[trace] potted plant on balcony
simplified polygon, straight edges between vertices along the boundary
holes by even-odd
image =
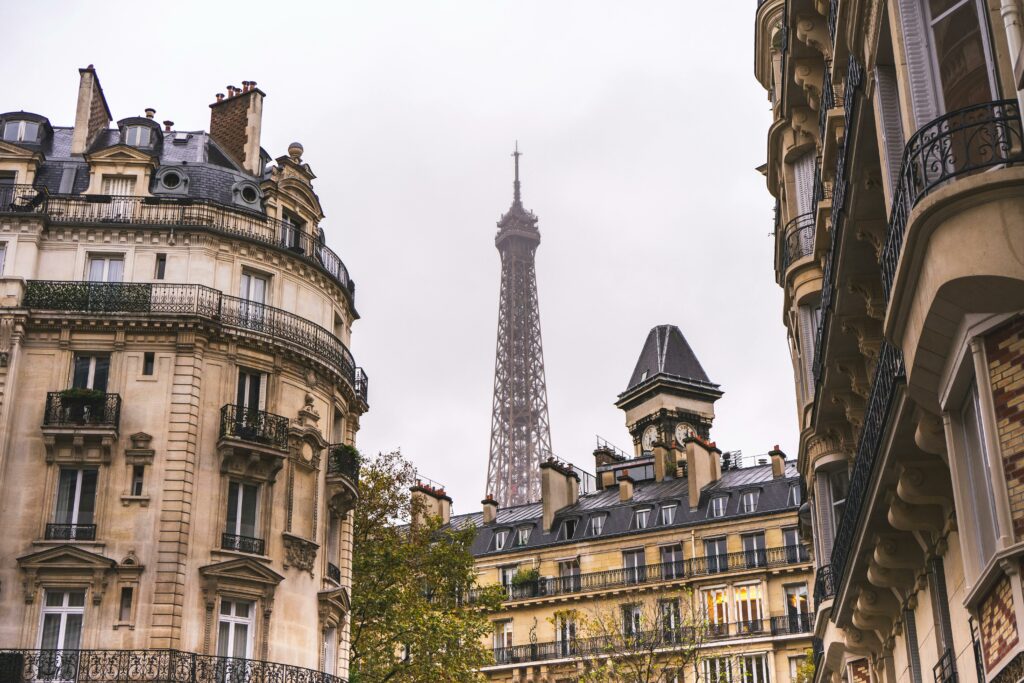
[[[358,479],[362,457],[358,450],[353,445],[341,443],[334,446],[329,455],[329,472],[333,474],[340,474],[349,476],[354,479]]]
[[[539,591],[539,581],[540,577],[538,568],[535,567],[527,569],[519,569],[511,580],[511,585],[517,597],[523,598],[530,597],[536,597]]]
[[[96,421],[103,416],[106,393],[95,389],[75,387],[63,390],[59,394],[60,401],[59,408],[61,421],[65,422],[83,424]]]

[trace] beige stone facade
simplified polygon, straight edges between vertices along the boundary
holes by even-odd
[[[202,680],[271,675],[290,680],[347,676],[352,508],[357,500],[358,460],[350,450],[367,404],[367,378],[348,352],[356,291],[344,265],[323,241],[322,210],[299,144],[274,161],[258,145],[264,93],[247,81],[211,106],[211,133],[178,130],[147,115],[120,120],[114,128],[96,72],[83,68],[75,127],[57,127],[41,116],[21,112],[0,115],[0,397],[0,522],[5,538],[0,556],[0,648],[27,651],[4,655],[33,676],[116,661],[111,651],[133,651],[135,665],[151,667],[152,680],[184,674]],[[103,652],[71,656],[78,648]]]
[[[784,293],[783,321],[790,339],[801,438],[798,462],[809,496],[804,532],[813,536],[817,569],[816,680],[924,681],[1019,681],[1024,675],[1024,592],[1020,581],[1024,516],[1021,487],[1024,276],[1024,152],[1019,95],[1023,68],[1020,0],[873,0],[760,0],[755,15],[755,75],[769,94],[774,120],[767,134],[767,189],[777,199],[775,273]]]

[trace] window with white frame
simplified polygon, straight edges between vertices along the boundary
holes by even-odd
[[[88,280],[91,282],[122,282],[124,273],[124,256],[120,254],[94,254],[89,256],[88,263]]]
[[[499,551],[505,549],[508,541],[509,530],[505,529],[495,530],[492,537],[492,550]]]
[[[731,663],[728,657],[711,657],[703,660],[704,676],[704,680],[708,683],[732,683],[732,670]]]
[[[765,655],[748,655],[739,657],[737,659],[739,671],[739,683],[769,683],[768,670]]]
[[[797,683],[801,666],[802,666],[805,657],[799,656],[790,656],[788,659],[789,679],[789,683]]]
[[[995,552],[999,532],[995,493],[992,486],[992,476],[986,444],[985,426],[981,411],[977,383],[972,382],[958,410],[956,425],[958,470],[962,469],[965,473],[961,477],[968,498],[972,503],[964,516],[970,527],[968,536],[973,539],[977,549],[977,568],[983,567]]]
[[[710,499],[709,512],[709,516],[713,518],[723,517],[725,514],[728,500],[728,496],[717,496]]]
[[[681,544],[676,543],[668,546],[662,546],[660,549],[660,557],[662,568],[662,578],[681,578],[684,574],[684,566],[682,548]]]
[[[667,526],[673,524],[675,520],[677,505],[673,504],[663,504],[660,509],[660,522],[662,526]]]
[[[532,527],[528,526],[518,527],[516,531],[516,546],[524,546],[528,544],[531,535]]]
[[[104,175],[101,181],[101,193],[113,197],[129,197],[134,196],[135,192],[136,180],[136,176]],[[115,201],[115,209],[124,207],[117,207]]]
[[[561,523],[557,537],[558,540],[567,540],[573,538],[576,532],[577,524],[578,520],[573,518],[571,519],[566,519]]]
[[[85,590],[56,590],[46,589],[42,611],[39,639],[39,648],[45,650],[76,650],[80,648],[85,606]],[[56,670],[64,668],[54,662]]]
[[[6,242],[0,242],[0,276],[4,275],[4,270],[6,258],[7,246]]]
[[[634,510],[633,518],[631,528],[636,529],[644,529],[648,527],[650,518],[651,508],[647,507],[643,508],[639,508]]]
[[[671,643],[679,642],[682,634],[682,630],[680,607],[680,602],[677,598],[668,600],[661,600],[658,605],[660,625],[664,642]]]
[[[626,580],[633,583],[640,582],[646,579],[645,551],[642,549],[631,550],[623,551],[622,555],[623,559],[623,566],[626,571]]]
[[[705,615],[706,622],[713,627],[710,630],[712,635],[718,634],[714,627],[722,628],[728,624],[729,618],[728,589],[725,586],[721,587],[710,588],[703,591]]]
[[[725,571],[728,567],[728,561],[726,537],[718,537],[720,538],[706,539],[704,542],[706,569],[708,573],[715,573]]]
[[[222,599],[218,617],[217,655],[221,657],[251,658],[255,623],[254,622],[255,604],[250,601]]]
[[[137,126],[127,126],[125,129],[125,144],[132,146],[149,146],[151,138],[151,131],[149,127],[139,125]]]
[[[843,517],[849,484],[849,476],[846,468],[842,468],[828,473],[828,479],[830,492],[832,523],[832,529],[838,529],[840,523]]]
[[[622,632],[624,636],[635,636],[640,634],[643,629],[643,612],[641,603],[622,605]]]
[[[580,563],[578,558],[566,560],[558,561],[558,574],[562,591],[577,591],[581,588],[580,579]]]
[[[734,588],[736,611],[736,618],[741,633],[748,633],[759,632],[763,630],[762,619],[762,591],[760,583],[738,586]]]
[[[269,378],[267,373],[245,368],[239,368],[236,390],[236,403],[240,413],[266,409],[267,393]]]
[[[227,504],[225,534],[229,536],[253,539],[257,537],[259,485],[232,480],[228,484],[228,500]]]
[[[335,627],[324,628],[323,637],[324,667],[323,672],[330,675],[336,675],[337,671],[338,647],[338,633]]]
[[[765,545],[765,540],[763,532],[743,534],[742,539],[745,563],[748,568],[762,567],[767,565],[767,555]]]
[[[574,650],[576,638],[576,621],[573,616],[563,614],[557,616],[555,621],[556,629],[556,638],[561,656],[569,656],[574,654]]]
[[[759,497],[759,491],[755,490],[743,492],[741,498],[741,508],[743,513],[751,513],[756,511]]]
[[[801,503],[800,487],[797,485],[790,485],[787,498],[787,504],[791,506],[799,506]]]
[[[110,356],[105,354],[76,353],[74,357],[72,380],[72,387],[78,389],[91,389],[101,392],[106,392],[108,384],[110,363]]]
[[[948,112],[992,100],[995,87],[992,64],[992,50],[989,37],[986,6],[983,0],[928,0],[924,4],[928,27],[931,37],[933,65],[943,109]]]
[[[607,515],[603,513],[591,515],[589,522],[589,536],[598,536],[602,534]]]
[[[511,586],[514,578],[518,572],[518,565],[507,565],[499,568],[499,577],[501,585],[507,588]]]
[[[47,538],[69,540],[95,540],[95,518],[98,470],[94,468],[77,468],[61,467],[59,473],[54,522],[48,529]]]
[[[39,125],[37,122],[24,120],[13,120],[5,123],[3,131],[3,140],[7,142],[36,142],[39,137]]]
[[[510,620],[500,622],[496,622],[495,629],[494,645],[495,649],[511,648],[513,644],[513,622]]]

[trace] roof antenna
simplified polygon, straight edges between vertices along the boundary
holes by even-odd
[[[516,139],[514,151],[512,155],[514,158],[515,173],[514,180],[514,203],[520,203],[521,199],[519,173],[519,158],[521,154],[518,149],[518,142]]]

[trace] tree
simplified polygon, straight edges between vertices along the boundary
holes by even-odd
[[[500,605],[500,591],[484,590],[470,605],[465,598],[476,587],[470,546],[476,533],[474,528],[457,529],[443,528],[437,518],[427,518],[424,523],[412,524],[422,510],[414,509],[409,489],[416,482],[415,469],[398,451],[363,460],[359,486],[360,498],[354,512],[353,583],[350,619],[351,635],[350,682],[355,683],[399,683],[436,680],[455,681],[478,681],[477,669],[493,661],[490,650],[483,645],[483,637],[491,631],[486,612]]]
[[[807,649],[804,658],[797,668],[797,676],[794,683],[813,683],[815,676],[815,666],[813,650]]]
[[[609,683],[623,681],[642,683],[672,683],[683,680],[684,670],[693,670],[692,680],[699,680],[699,661],[700,649],[706,638],[707,622],[701,609],[695,606],[691,590],[659,595],[658,599],[603,603],[585,612],[573,610],[556,614],[554,620],[560,643],[565,641],[568,652],[577,662],[578,683]]]

